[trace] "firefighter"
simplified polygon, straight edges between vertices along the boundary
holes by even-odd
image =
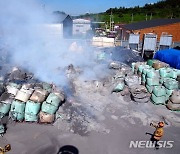
[[[11,149],[11,145],[9,144],[7,144],[4,148],[0,147],[0,154],[4,154],[10,151]]]
[[[150,123],[150,127],[151,126],[155,127],[156,130],[154,132],[151,139],[152,142],[155,142],[155,146],[157,150],[159,147],[158,142],[162,137],[164,133],[164,131],[163,126],[164,128],[164,122],[159,122],[158,124]]]

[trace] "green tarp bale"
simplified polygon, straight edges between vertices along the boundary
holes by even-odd
[[[27,101],[25,109],[25,113],[30,114],[34,114],[35,115],[39,113],[41,105],[42,104],[38,103],[28,100],[30,101]]]
[[[166,94],[166,90],[164,86],[154,86],[153,90],[153,94],[157,96],[158,97],[167,95]]]
[[[25,121],[28,122],[37,122],[38,121],[38,117],[39,117],[37,113],[37,115],[25,113]]]
[[[153,68],[151,69],[149,69],[146,73],[146,77],[149,78],[159,78],[159,72],[154,70]]]
[[[52,106],[54,105],[47,103],[49,102],[44,101],[46,102],[43,102],[41,109],[41,111],[42,111],[49,114],[55,114],[55,113],[58,109],[58,107],[56,106]]]
[[[178,81],[177,81],[173,79],[168,79],[164,82],[164,85],[167,89],[171,90],[176,89],[178,89]]]
[[[119,92],[123,90],[125,85],[125,83],[123,82],[120,83],[119,82],[113,90],[113,92]]]
[[[0,135],[3,135],[5,133],[5,129],[3,125],[1,123],[0,126]]]
[[[3,103],[1,101],[0,106],[0,118],[7,114],[10,110],[11,104]]]
[[[146,62],[148,63],[146,64],[152,67],[155,61],[156,61],[158,60],[150,59]]]
[[[162,96],[158,97],[152,93],[151,98],[151,99],[153,102],[153,103],[157,105],[162,104],[164,105],[166,101],[166,96]]]
[[[146,78],[146,84],[149,86],[157,86],[161,83],[160,82],[159,78]]]
[[[26,104],[23,102],[19,102],[21,101],[14,100],[12,103],[10,111],[10,117],[14,120],[22,121],[24,118],[25,108]]]
[[[54,106],[59,107],[59,105],[61,101],[60,97],[53,93],[50,93],[46,100],[47,103],[48,101],[48,103],[53,105]]]
[[[154,86],[150,86],[146,84],[146,87],[149,93],[152,93]]]

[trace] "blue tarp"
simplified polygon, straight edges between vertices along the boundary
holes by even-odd
[[[172,67],[178,69],[180,69],[180,50],[172,49],[164,49],[166,50],[161,50],[157,52],[156,53],[154,57],[154,59],[157,59],[163,62],[167,63]]]

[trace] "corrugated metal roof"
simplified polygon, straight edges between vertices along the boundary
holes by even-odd
[[[151,20],[139,22],[130,24],[123,25],[122,27],[126,28],[128,30],[135,30],[148,28],[153,27],[165,25],[176,23],[180,22],[180,19],[153,19],[155,20]]]

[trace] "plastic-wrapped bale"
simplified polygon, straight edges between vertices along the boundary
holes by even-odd
[[[12,104],[12,103],[14,99],[14,95],[10,94],[11,93],[4,92],[0,97],[0,102],[2,102],[8,104]]]
[[[152,67],[153,65],[157,60],[153,59],[149,59],[147,62],[147,66],[148,65]]]
[[[149,69],[146,73],[146,77],[149,78],[159,78],[160,76],[159,75],[159,71],[155,71],[154,69]]]
[[[152,100],[154,104],[159,105],[160,104],[164,105],[167,99],[166,96],[161,96],[159,97],[152,93],[151,97],[151,101]]]
[[[178,75],[178,70],[170,68],[162,68],[160,69],[159,70],[160,76],[164,78],[172,78],[176,79]]]
[[[168,98],[169,100],[169,98],[172,94],[174,90],[170,90],[166,88],[166,93]]]
[[[53,105],[52,104],[45,101],[45,102],[42,103],[41,111],[42,111],[49,114],[55,114],[58,109],[58,107]]]
[[[154,68],[153,68],[149,66],[150,67],[147,67],[143,68],[142,74],[146,75],[148,73],[146,72],[153,71],[154,71]]]
[[[160,76],[164,78],[168,77],[171,70],[171,68],[160,68],[159,71]]]
[[[15,83],[9,83],[6,87],[6,91],[11,94],[15,96],[16,96],[16,95],[19,90],[21,86]]]
[[[34,86],[35,91],[37,89],[43,89],[43,84],[41,83],[35,83]]]
[[[42,89],[36,89],[30,98],[31,101],[32,99],[32,101],[41,103],[44,102],[48,94],[48,92],[46,90]]]
[[[5,130],[4,125],[0,124],[0,135],[3,136],[5,132]]]
[[[142,74],[144,69],[149,69],[151,67],[148,65],[139,65],[138,70],[138,75],[141,76],[141,74]]]
[[[171,102],[175,104],[180,104],[180,90],[174,90],[172,93],[171,97],[170,98]]]
[[[164,67],[169,67],[169,64],[159,61],[155,61],[153,64],[153,68],[155,68],[157,70]]]
[[[165,96],[166,96],[166,90],[164,86],[154,86],[153,91],[152,91],[154,95],[158,97]]]
[[[25,109],[25,121],[30,121],[31,122],[38,121],[38,114],[40,110],[41,104],[39,103],[34,102],[29,100],[30,101],[27,101]]]
[[[176,79],[179,73],[179,70],[175,69],[171,69],[169,76],[171,78]]]
[[[163,83],[167,81],[165,80],[171,79],[166,77],[164,78],[165,77],[160,77],[160,84],[164,84]]]
[[[166,103],[166,107],[170,110],[175,111],[180,111],[180,104],[176,104],[172,102],[169,100],[167,104]]]
[[[61,102],[64,102],[66,98],[65,93],[62,91],[54,91],[53,93],[59,97]]]
[[[27,89],[21,88],[17,93],[16,97],[15,98],[15,99],[23,102],[27,102],[33,92],[33,89]]]
[[[137,74],[139,66],[142,65],[146,65],[146,62],[136,62],[134,68],[134,74]]]
[[[23,121],[25,112],[25,107],[27,105],[23,102],[16,100],[15,99],[12,103],[11,108],[9,114],[9,115],[13,120],[18,121]]]
[[[48,91],[50,93],[52,90],[52,84],[51,84],[44,82],[42,85],[44,90]]]
[[[125,85],[124,82],[121,82],[117,84],[113,90],[113,92],[118,92],[123,91]]]
[[[4,117],[7,113],[8,115],[8,113],[10,110],[11,104],[8,104],[0,102],[0,118]]]
[[[152,93],[154,86],[149,86],[146,84],[147,91],[150,93]]]
[[[132,99],[136,102],[141,103],[145,103],[149,101],[150,100],[150,96],[151,96],[148,92],[146,88],[147,87],[145,87],[141,85],[136,86],[138,85],[131,87],[130,90]]]
[[[167,89],[171,90],[176,89],[178,89],[178,82],[176,80],[172,79],[167,79],[164,83],[164,85]]]
[[[136,75],[132,75],[134,76],[129,76],[125,77],[125,84],[129,87],[133,86],[134,85],[140,85],[140,80],[138,76]]]
[[[10,111],[11,104],[14,99],[14,96],[6,92],[2,94],[0,98],[0,118],[4,117],[7,113],[8,115],[9,109]]]
[[[42,123],[53,123],[55,119],[55,115],[54,114],[50,114],[40,111],[39,116],[39,122]]]
[[[60,103],[61,103],[61,99],[58,95],[54,93],[50,93],[46,100],[47,103],[49,103],[54,106],[59,107]]]
[[[160,82],[159,78],[146,78],[146,84],[149,86],[157,86],[161,83]]]

